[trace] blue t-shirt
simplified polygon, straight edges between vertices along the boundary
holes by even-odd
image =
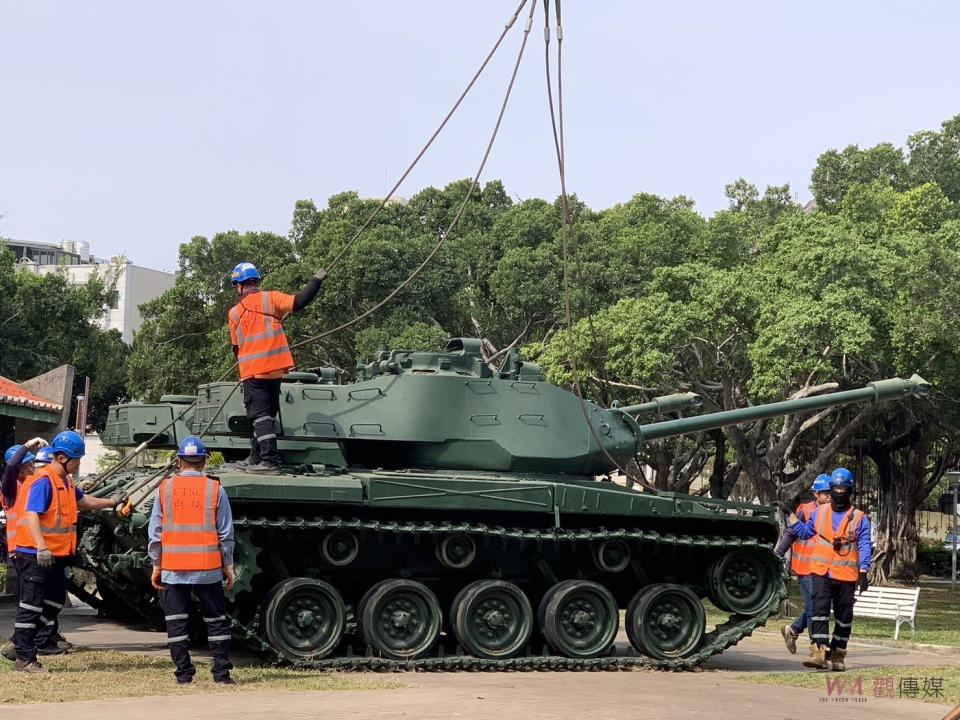
[[[52,482],[49,476],[43,476],[34,482],[29,493],[27,500],[26,512],[34,512],[41,514],[46,513],[52,502],[52,492],[53,494]],[[26,554],[37,554],[36,548],[32,547],[26,547],[18,545],[16,552]],[[78,488],[74,486],[76,500],[79,501],[84,497],[84,493]]]

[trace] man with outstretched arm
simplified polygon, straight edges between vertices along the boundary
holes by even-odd
[[[238,303],[229,310],[229,323],[232,347],[238,362],[246,414],[253,426],[250,456],[235,465],[239,469],[263,475],[277,475],[280,471],[280,458],[277,448],[277,417],[280,405],[280,387],[282,376],[294,367],[294,362],[281,321],[290,313],[300,311],[315,299],[328,273],[322,268],[295,296],[274,291],[260,290],[261,275],[255,266],[247,261],[237,264],[230,276],[238,296]]]

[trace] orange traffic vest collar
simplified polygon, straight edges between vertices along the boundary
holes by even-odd
[[[195,571],[214,570],[222,567],[222,562],[216,525],[216,518],[220,488],[219,482],[203,475],[177,475],[162,482],[159,491],[162,523],[161,532],[161,569],[173,571]]]
[[[272,291],[262,291],[257,288],[243,294],[236,305],[229,312],[229,321],[237,339],[239,371],[241,380],[280,371],[287,371],[295,365],[283,327],[277,315],[277,310]]]
[[[818,507],[816,513],[815,534],[812,539],[813,545],[810,560],[811,573],[822,576],[829,575],[835,580],[853,582],[858,579],[860,562],[857,535],[861,523],[865,516],[863,512],[852,508],[845,512],[837,531],[833,530],[833,512],[831,504],[825,504]],[[838,543],[835,549],[835,539]]]
[[[797,537],[794,541],[791,547],[791,569],[798,577],[811,574],[810,563],[813,546],[813,539],[804,539]],[[817,506],[816,500],[802,504],[795,513],[804,521],[809,520]]]
[[[18,491],[18,518],[17,547],[36,548],[36,544],[26,522],[28,497],[34,484],[44,478],[48,478],[51,485],[51,501],[47,510],[39,515],[40,527],[45,544],[54,557],[68,557],[75,554],[78,511],[75,486],[68,476],[61,477],[50,465],[26,479]]]

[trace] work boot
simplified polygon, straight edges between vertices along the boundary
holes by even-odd
[[[40,655],[48,656],[65,654],[69,651],[65,643],[61,644],[55,640],[51,640],[50,644],[37,648],[37,653]]]
[[[787,650],[792,654],[796,654],[797,648],[797,643],[798,635],[791,625],[784,625],[781,631]]]
[[[251,474],[266,475],[279,475],[281,471],[280,466],[261,461],[260,463],[246,467],[244,471]]]
[[[259,459],[251,455],[246,458],[232,463],[233,468],[244,472],[247,468],[260,463]]]
[[[13,671],[22,672],[32,674],[46,674],[46,669],[37,661],[35,661],[16,659],[13,665]]]
[[[827,669],[827,660],[826,656],[827,648],[816,644],[811,644],[810,649],[810,659],[804,661],[803,664],[806,667],[816,669]]]
[[[841,649],[837,648],[832,650],[830,660],[833,671],[844,672],[845,670],[845,658],[847,651],[846,649]]]
[[[215,679],[214,682],[219,685],[228,685],[228,686],[237,684],[235,680],[228,675],[219,679]]]
[[[9,660],[13,661],[17,659],[15,647],[12,642],[4,642],[0,651],[0,655]]]

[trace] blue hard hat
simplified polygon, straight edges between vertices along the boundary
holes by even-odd
[[[187,436],[178,446],[177,456],[186,459],[193,459],[206,458],[208,455],[206,448],[200,438],[196,436]]]
[[[853,474],[846,468],[841,467],[836,469],[835,469],[831,475],[830,485],[832,486],[852,488],[854,484]]]
[[[35,458],[35,464],[40,465],[45,465],[52,461],[53,457],[53,453],[50,446],[45,446],[37,451]]]
[[[811,489],[816,493],[829,491],[830,487],[831,477],[826,474],[819,474],[816,478]]]
[[[85,454],[85,443],[81,435],[74,431],[70,430],[59,432],[54,438],[50,446],[51,453],[54,455],[61,453],[72,459],[82,458]]]
[[[4,455],[5,462],[10,463],[17,451],[24,447],[22,444],[16,444],[7,449]],[[28,451],[24,456],[21,462],[23,464],[27,464],[35,460],[35,456]]]
[[[246,262],[241,262],[235,266],[230,276],[233,284],[237,284],[246,282],[250,280],[260,280],[261,276],[258,270],[252,263]]]

